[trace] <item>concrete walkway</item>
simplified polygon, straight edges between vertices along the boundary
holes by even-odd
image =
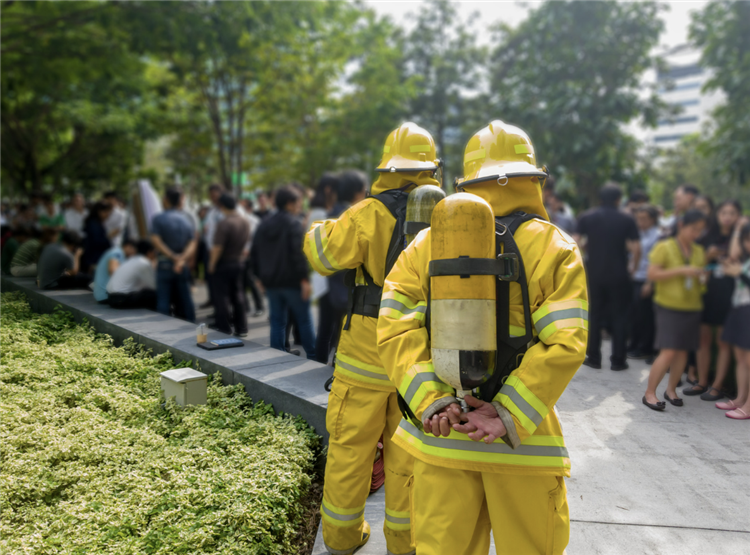
[[[750,553],[750,421],[732,421],[710,403],[688,396],[682,409],[669,405],[664,413],[653,412],[641,403],[649,368],[643,361],[630,361],[631,369],[621,372],[581,368],[557,404],[572,462],[572,478],[567,480],[571,520],[571,538],[567,551],[568,555],[642,555],[714,555]],[[384,495],[382,489],[368,500],[366,516],[373,530],[371,541],[357,555],[385,555],[386,549],[382,532]],[[326,554],[320,533],[312,554]],[[666,382],[658,390],[662,395]]]

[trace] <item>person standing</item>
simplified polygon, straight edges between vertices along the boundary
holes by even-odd
[[[172,308],[186,320],[191,322],[195,322],[195,309],[190,290],[190,273],[187,263],[197,247],[194,228],[190,220],[180,211],[183,203],[183,193],[179,188],[173,187],[167,190],[164,200],[165,211],[155,216],[152,221],[152,234],[151,239],[158,252],[157,281],[157,311],[166,315],[171,315]]]
[[[302,246],[304,231],[298,219],[298,215],[301,209],[300,197],[293,187],[283,187],[276,192],[275,201],[278,210],[261,223],[254,238],[251,253],[251,264],[254,274],[258,276],[266,291],[269,302],[271,330],[270,344],[272,348],[286,351],[286,331],[289,311],[293,313],[299,328],[302,343],[308,359],[315,360],[315,338],[310,306],[310,297],[311,289],[306,261],[302,251]]]
[[[214,304],[217,330],[231,335],[233,326],[235,335],[246,338],[248,331],[243,282],[244,262],[244,255],[250,236],[249,222],[237,212],[237,202],[233,195],[225,192],[220,197],[218,203],[223,216],[216,227],[210,253],[208,272],[212,277],[211,283],[213,288],[212,296]]]
[[[122,202],[118,196],[113,190],[104,194],[104,201],[109,204],[112,208],[111,212],[104,224],[105,229],[110,240],[113,246],[120,247],[122,243],[127,223],[127,212],[124,208]]]
[[[600,191],[601,206],[582,215],[577,226],[576,237],[579,242],[584,236],[590,301],[589,341],[585,365],[597,369],[601,369],[601,331],[605,323],[611,324],[612,338],[611,370],[624,370],[629,367],[626,361],[628,322],[632,292],[631,277],[640,263],[641,250],[639,233],[634,219],[618,209],[623,192],[615,183],[608,183]]]
[[[99,261],[102,256],[112,245],[105,228],[105,223],[112,211],[112,207],[108,204],[103,202],[97,202],[92,209],[84,224],[83,243],[84,254],[81,261],[83,271],[87,273],[91,272]]]
[[[74,231],[65,231],[60,236],[60,242],[55,241],[48,244],[43,248],[38,265],[38,288],[49,290],[87,289],[91,281],[91,276],[80,271],[83,252],[81,237]]]
[[[84,196],[80,193],[75,193],[71,199],[70,206],[64,213],[65,223],[65,227],[67,230],[76,231],[79,235],[84,236],[84,224],[88,215]]]
[[[204,262],[206,268],[208,268],[211,248],[213,244],[216,227],[219,221],[223,218],[223,214],[219,205],[219,199],[224,192],[223,186],[219,184],[213,184],[209,186],[209,196],[211,205],[205,218],[203,226],[203,231],[207,249],[205,254],[206,258]],[[208,299],[199,308],[210,308],[213,304],[213,287],[212,282],[213,278],[211,274],[207,272],[206,277]]]
[[[687,211],[691,209],[700,193],[699,189],[695,186],[689,183],[685,183],[677,187],[673,194],[673,205],[674,211],[673,215],[666,220],[663,225],[668,231],[667,235],[673,236],[677,234],[679,220]]]
[[[649,254],[659,238],[660,232],[658,225],[659,214],[655,207],[647,205],[633,209],[640,235],[641,255],[638,267],[633,277],[633,291],[630,341],[627,356],[636,359],[653,357],[655,353],[654,348],[655,330],[653,304],[653,284],[648,279]]]
[[[259,217],[254,214],[253,207],[253,202],[248,194],[243,198],[242,205],[244,209],[244,216],[249,223],[250,237],[244,258],[243,287],[244,291],[250,290],[254,302],[255,310],[252,314],[253,317],[259,317],[263,315],[264,311],[264,305],[263,296],[257,284],[257,278],[252,271],[249,254],[252,247],[252,241],[256,233],[261,221]],[[247,295],[243,293],[245,301],[246,313],[251,314],[249,299],[247,299]]]
[[[347,280],[351,286],[350,299],[336,354],[333,382],[327,407],[327,428],[330,435],[321,512],[324,543],[330,553],[350,553],[369,540],[370,527],[364,518],[364,506],[369,493],[375,452],[382,434],[385,471],[386,515],[384,529],[387,551],[396,554],[414,553],[407,484],[412,473],[413,457],[391,441],[401,419],[396,383],[389,378],[387,368],[377,351],[377,324],[381,298],[386,277],[405,241],[395,215],[405,213],[408,192],[422,185],[440,185],[435,176],[440,165],[434,140],[428,131],[411,122],[405,122],[390,133],[385,142],[381,161],[377,168],[379,177],[372,186],[373,196],[350,207],[338,218],[317,222],[307,234],[304,247],[307,258],[316,271],[327,276],[342,270],[349,270]]]
[[[428,328],[425,316],[431,296],[430,267],[437,236],[433,212],[433,227],[420,233],[404,251],[385,281],[377,329],[377,344],[383,365],[414,416],[402,419],[392,441],[415,457],[411,488],[414,536],[418,555],[488,554],[492,531],[498,555],[541,554],[562,555],[569,540],[569,514],[564,477],[570,476],[570,463],[555,405],[584,359],[587,336],[587,311],[586,274],[577,244],[549,220],[542,201],[542,185],[547,173],[537,167],[533,146],[525,131],[496,119],[469,139],[464,156],[464,176],[456,189],[482,198],[472,202],[488,204],[496,218],[511,217],[509,225],[497,223],[487,233],[511,234],[525,271],[519,273],[527,283],[508,283],[505,309],[498,298],[497,306],[487,317],[510,323],[509,334],[535,335],[523,354],[505,353],[511,364],[493,371],[512,370],[505,380],[490,380],[479,387],[479,396],[465,395],[464,400],[475,410],[461,413],[455,390],[437,377],[432,341],[438,337],[435,328]],[[494,275],[471,275],[458,296],[442,305],[446,321],[454,310],[466,310],[468,299],[481,299],[479,286],[486,277],[497,293]],[[471,351],[455,351],[456,366],[464,353],[469,364],[477,360]],[[441,317],[433,299],[432,323]],[[528,306],[521,299],[525,284]],[[443,244],[454,239],[445,232]],[[471,229],[470,220],[458,225]],[[477,237],[477,242],[493,239]]]
[[[683,400],[677,397],[676,388],[687,363],[688,354],[700,341],[700,326],[702,306],[702,282],[705,277],[705,252],[696,242],[706,228],[706,216],[698,210],[688,210],[679,221],[677,235],[658,243],[651,252],[648,279],[655,283],[654,303],[656,308],[656,336],[655,347],[660,351],[650,370],[646,392],[642,399],[643,404],[654,410],[663,411],[667,405],[658,399],[655,391],[669,369],[670,375],[664,398],[675,406],[683,406]]]

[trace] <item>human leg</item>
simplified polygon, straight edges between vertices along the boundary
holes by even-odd
[[[640,281],[632,281],[632,292],[631,315],[629,330],[630,336],[630,340],[628,348],[628,355],[641,356],[640,346],[642,342],[643,326],[643,300],[641,296],[641,292],[644,282]]]
[[[186,266],[180,274],[175,274],[175,281],[177,288],[178,297],[185,319],[190,322],[195,322],[195,309],[190,289],[190,271]]]
[[[649,375],[645,397],[648,402],[654,404],[658,402],[659,400],[656,394],[656,390],[668,370],[674,361],[677,351],[670,349],[662,349],[652,365]]]
[[[36,262],[28,265],[11,267],[11,275],[15,277],[32,277],[36,278],[38,270]]]
[[[680,382],[681,376],[687,362],[688,356],[688,351],[674,350],[675,354],[671,365],[670,366],[670,373],[666,392],[669,397],[673,399],[677,398],[676,388]]]
[[[412,533],[408,482],[413,473],[414,458],[391,440],[402,418],[401,412],[398,406],[398,398],[396,393],[390,393],[387,400],[385,429],[383,433],[383,452],[385,471],[385,478],[386,514],[383,528],[388,551],[396,555],[414,553],[414,546],[412,542]]]
[[[276,349],[286,352],[285,344],[287,317],[288,306],[284,295],[281,288],[268,288],[267,291],[270,312],[269,316],[270,322],[270,347]]]
[[[160,263],[157,269],[157,312],[169,316],[171,315],[171,304],[172,282],[174,274],[171,264]]]
[[[230,281],[231,277],[225,266],[218,266],[210,278],[211,298],[213,302],[216,328],[221,332],[227,334],[231,334],[232,330],[230,322],[231,305],[230,296]]]
[[[718,351],[715,377],[711,388],[717,392],[721,392],[728,372],[731,361],[732,353],[732,346],[721,339],[723,332],[723,327],[719,327],[717,330],[717,335]]]
[[[628,321],[630,313],[632,288],[629,282],[626,281],[612,285],[609,294],[609,307],[610,319],[612,327],[612,354],[610,359],[613,366],[622,366],[626,364],[627,341]]]
[[[606,299],[603,289],[600,285],[592,281],[589,285],[589,332],[587,348],[587,359],[594,364],[601,364],[601,328],[603,321],[603,312]]]
[[[300,290],[290,288],[288,291],[290,307],[294,317],[300,337],[300,340],[305,351],[308,359],[315,360],[316,351],[315,350],[315,334],[310,307],[310,301],[302,299]]]
[[[497,555],[537,554],[562,555],[569,541],[570,524],[566,485],[562,476],[524,476],[484,473],[482,477]]]
[[[696,354],[697,372],[698,386],[702,389],[708,386],[709,373],[711,357],[711,349],[713,341],[713,336],[714,330],[709,324],[701,324],[700,331],[700,345]]]
[[[240,263],[238,262],[232,265],[229,276],[229,295],[232,307],[232,322],[235,334],[245,334],[248,332],[247,321],[247,312],[245,304],[246,298],[243,279],[243,269]]]
[[[73,275],[64,275],[57,279],[57,284],[52,288],[59,290],[88,289],[93,277],[87,274],[79,274],[81,273]]]
[[[333,319],[334,311],[330,301],[330,294],[326,293],[319,298],[318,303],[318,324],[315,349],[317,361],[323,364],[327,364],[330,352],[331,339],[334,333],[335,320]]]
[[[388,392],[379,392],[348,384],[341,380],[334,380],[329,398],[326,414],[326,427],[329,434],[328,454],[326,464],[323,497],[321,509],[323,536],[327,549],[334,554],[348,554],[361,543],[365,530],[364,509],[369,490],[373,464],[378,440],[385,427]]]
[[[416,546],[418,555],[487,555],[489,551],[491,526],[482,478],[482,473],[435,466],[416,459],[414,463],[414,480],[412,486],[412,525],[414,529]]]

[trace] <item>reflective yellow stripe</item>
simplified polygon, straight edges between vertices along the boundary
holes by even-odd
[[[433,364],[431,363],[418,363],[411,367],[402,380],[399,388],[399,392],[411,409],[416,413],[426,394],[430,391],[439,391],[452,396],[455,392],[450,386],[441,381],[435,373]]]
[[[355,379],[382,386],[387,386],[391,384],[384,368],[365,363],[352,358],[337,351],[336,358],[336,371]]]
[[[393,511],[387,508],[386,509],[385,523],[388,528],[395,530],[402,531],[410,529],[410,511]]]
[[[386,145],[385,145],[383,149],[383,153],[389,153],[391,148],[390,146]]]
[[[543,402],[516,376],[510,376],[506,381],[495,398],[498,402],[508,409],[520,422],[523,427],[531,434],[535,432],[537,428],[548,414],[549,410]]]
[[[490,444],[472,441],[467,435],[452,430],[448,438],[431,436],[420,431],[409,421],[401,420],[396,435],[425,454],[448,459],[488,463],[540,467],[571,468],[568,452],[561,437],[547,436],[536,438],[534,442],[525,441],[515,450],[499,440]]]
[[[588,302],[581,300],[572,300],[546,305],[535,312],[532,317],[536,328],[539,332],[538,336],[541,341],[545,341],[557,331],[562,329],[573,328],[588,329]]]
[[[525,327],[519,326],[509,325],[509,332],[511,337],[522,337],[524,336],[526,332]]]
[[[338,526],[347,527],[359,525],[364,518],[364,505],[360,507],[349,509],[340,508],[333,505],[329,502],[324,497],[322,501],[321,510],[322,517],[331,524]]]
[[[431,145],[414,145],[410,146],[410,153],[423,152],[430,152],[432,148]]]
[[[531,151],[529,145],[523,144],[518,144],[514,145],[515,154],[527,154],[531,153]]]
[[[424,321],[427,308],[427,303],[414,301],[402,295],[396,294],[403,299],[389,298],[383,298],[381,301],[379,315],[386,316],[394,319],[401,320],[413,319],[420,321]]]
[[[486,149],[482,148],[465,155],[464,162],[468,162],[479,159],[482,159],[486,157]]]
[[[313,226],[313,229],[308,234],[308,240],[310,243],[310,251],[313,255],[313,265],[318,272],[324,275],[330,274],[343,269],[335,259],[328,248],[328,238],[325,230],[325,226],[322,222]]]

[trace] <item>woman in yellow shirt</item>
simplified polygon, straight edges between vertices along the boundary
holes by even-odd
[[[664,398],[675,406],[683,406],[683,400],[677,397],[676,389],[686,364],[689,350],[694,350],[700,341],[700,329],[702,306],[702,290],[706,280],[704,248],[694,242],[700,237],[706,226],[706,216],[700,210],[688,210],[679,221],[677,235],[659,243],[651,250],[648,279],[655,284],[654,302],[656,315],[656,336],[655,347],[661,351],[653,364],[649,376],[647,389],[642,401],[645,405],[654,410],[664,411],[666,404],[657,398],[656,389],[670,367],[671,372]]]

